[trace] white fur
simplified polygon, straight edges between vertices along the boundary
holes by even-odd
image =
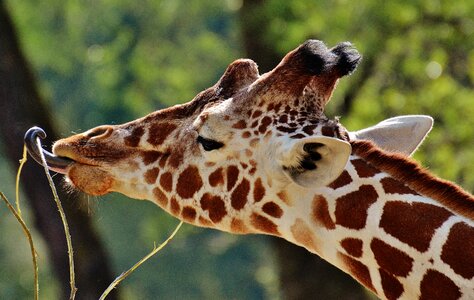
[[[344,169],[351,153],[351,147],[349,143],[338,139],[324,136],[310,137],[297,140],[288,139],[289,141],[277,151],[277,160],[280,166],[291,166],[298,165],[300,160],[304,155],[303,146],[307,143],[319,143],[325,145],[317,149],[322,158],[319,161],[315,162],[317,167],[315,170],[301,172],[297,174],[290,174],[285,172],[290,179],[301,186],[311,188],[325,186],[337,179]]]
[[[350,132],[350,136],[351,140],[371,140],[383,149],[392,152],[398,152],[408,155],[412,155],[425,138],[432,128],[433,124],[433,117],[422,115],[409,115],[396,117],[385,120],[371,127],[354,132]]]

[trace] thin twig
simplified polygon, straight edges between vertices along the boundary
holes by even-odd
[[[153,250],[147,255],[134,265],[128,270],[124,272],[113,281],[103,293],[99,299],[100,300],[104,300],[111,291],[123,280],[129,275],[137,268],[146,261],[161,250],[161,249],[167,245],[170,240],[174,237],[184,222],[182,220],[177,226],[170,236],[159,246],[157,248],[156,245],[155,245]]]
[[[27,159],[27,149],[25,144],[23,147],[23,150],[22,159],[19,161],[20,163],[17,173],[16,180],[16,187],[15,192],[16,190],[16,196],[15,200],[16,204],[16,210],[19,216],[21,217],[22,213],[21,212],[20,204],[19,187],[20,175],[22,171],[23,165],[26,163]]]
[[[71,289],[70,296],[69,300],[74,300],[77,289],[75,285],[75,277],[74,264],[72,243],[68,225],[67,220],[53,181],[49,172],[46,160],[42,151],[40,151],[41,160],[50,186],[53,194],[53,196],[60,214],[64,229],[67,243],[68,253],[69,258],[70,280],[70,285]],[[37,137],[38,150],[42,148],[41,143],[39,137]]]
[[[27,238],[29,244],[32,257],[34,272],[34,291],[35,295],[34,299],[37,300],[39,299],[39,290],[38,271],[37,256],[32,237],[29,229],[23,220],[21,216],[10,203],[4,194],[0,191],[0,196],[6,204],[9,209],[18,221],[22,227],[24,233]],[[21,170],[19,169],[19,174]]]

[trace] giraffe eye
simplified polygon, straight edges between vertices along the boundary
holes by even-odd
[[[203,136],[198,136],[197,138],[197,142],[200,143],[205,151],[210,151],[218,149],[224,146],[224,144],[220,142],[202,137]]]

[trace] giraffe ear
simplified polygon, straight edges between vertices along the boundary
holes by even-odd
[[[349,143],[335,138],[321,136],[317,137],[309,137],[297,140],[292,140],[284,144],[277,155],[278,161],[283,171],[292,181],[301,186],[311,188],[326,186],[335,180],[343,171],[351,153],[351,147]]]
[[[412,115],[408,116],[401,116],[388,119],[381,122],[374,126],[358,131],[349,133],[351,140],[370,140],[386,151],[402,153],[408,155],[412,155],[423,141],[432,128],[433,124],[433,117],[422,115]]]

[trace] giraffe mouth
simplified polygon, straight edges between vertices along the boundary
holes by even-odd
[[[75,161],[69,158],[57,156],[46,150],[42,148],[40,140],[46,138],[46,134],[44,130],[38,127],[31,127],[26,133],[24,139],[25,144],[29,154],[35,161],[42,165],[42,156],[43,156],[49,169],[62,174],[66,174],[68,169]]]

